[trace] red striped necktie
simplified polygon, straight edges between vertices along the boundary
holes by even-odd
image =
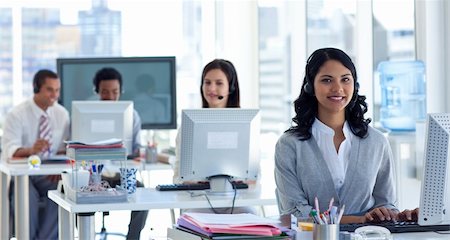
[[[49,144],[49,148],[46,150],[41,152],[41,157],[46,158],[47,158],[50,156],[51,150],[50,152],[52,141],[51,143],[52,137],[52,130],[50,125],[50,121],[48,115],[44,114],[40,117],[39,126],[39,138],[42,139],[47,140]]]

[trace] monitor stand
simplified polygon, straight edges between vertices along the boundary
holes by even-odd
[[[230,194],[234,194],[235,191],[232,184],[231,183],[231,176],[225,175],[216,175],[208,177],[208,178],[210,185],[210,189],[208,192],[208,194],[226,195]]]

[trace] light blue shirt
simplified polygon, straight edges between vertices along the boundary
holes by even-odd
[[[139,115],[137,111],[135,109],[133,112],[133,132],[132,149],[132,153],[134,153],[140,148],[141,144],[141,139],[140,135],[141,127],[141,120]]]

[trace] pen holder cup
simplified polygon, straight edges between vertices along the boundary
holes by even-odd
[[[124,189],[126,189],[128,194],[132,194],[136,192],[136,175],[137,169],[135,168],[120,168],[121,183],[121,187]]]
[[[339,235],[340,231],[339,226],[338,224],[326,224],[322,225],[318,224],[315,224],[313,228],[313,240],[339,240]]]
[[[89,184],[90,185],[100,185],[101,183],[101,175],[96,173],[94,173],[90,175]]]

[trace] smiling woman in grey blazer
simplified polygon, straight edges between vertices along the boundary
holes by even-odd
[[[348,55],[339,49],[331,48],[323,48],[315,51],[308,59],[305,70],[305,75],[299,97],[294,102],[296,115],[293,119],[294,125],[287,130],[277,142],[275,154],[275,177],[277,188],[277,195],[281,214],[293,214],[300,218],[308,218],[317,197],[321,213],[329,208],[330,199],[334,198],[334,205],[341,207],[345,205],[345,211],[341,223],[393,220],[397,218],[396,198],[394,186],[394,170],[392,152],[387,139],[377,130],[368,125],[371,120],[363,118],[367,108],[366,97],[358,94],[359,88],[355,66]]]

